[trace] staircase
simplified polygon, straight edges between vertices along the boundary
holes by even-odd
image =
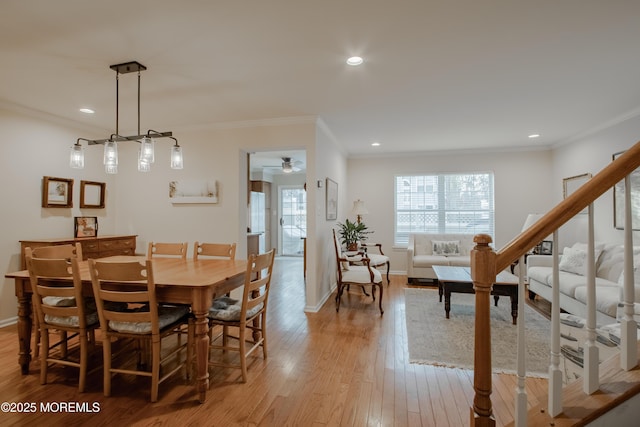
[[[588,313],[586,326],[589,337],[585,347],[585,366],[582,378],[566,387],[562,386],[562,375],[559,365],[560,354],[559,291],[556,279],[552,304],[551,348],[548,404],[529,409],[524,385],[526,376],[524,360],[524,333],[519,333],[518,350],[518,385],[516,391],[515,426],[573,426],[586,425],[640,392],[640,370],[638,366],[639,345],[636,336],[637,325],[633,318],[634,287],[633,278],[633,249],[631,222],[631,199],[629,175],[640,166],[640,141],[611,163],[586,183],[552,209],[532,226],[523,232],[497,252],[490,247],[491,237],[487,235],[475,235],[476,246],[471,255],[472,278],[476,292],[476,311],[474,365],[474,385],[475,395],[473,405],[470,409],[470,422],[472,426],[494,426],[490,395],[492,391],[491,378],[491,334],[489,317],[491,288],[497,273],[505,269],[550,234],[554,234],[554,246],[557,247],[557,230],[568,221],[587,207],[589,212],[588,260],[594,265],[593,202],[619,182],[625,179],[625,256],[624,315],[621,321],[622,331],[620,355],[598,365],[598,349],[595,343],[595,268],[590,268],[587,274],[589,286],[587,306]],[[521,310],[524,303],[524,283],[521,278],[520,298]],[[554,264],[557,272],[558,254],[554,253]],[[524,321],[517,326],[524,331]]]

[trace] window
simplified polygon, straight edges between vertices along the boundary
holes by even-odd
[[[410,232],[455,233],[472,234],[485,233],[494,237],[494,181],[492,173],[467,173],[463,174],[446,174],[406,176],[395,176],[395,245],[406,246],[408,242],[408,236]]]

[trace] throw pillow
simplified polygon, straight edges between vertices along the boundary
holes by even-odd
[[[597,266],[600,257],[605,247],[605,243],[598,243],[594,244],[594,258]],[[581,250],[586,252],[588,248],[587,243],[583,243],[577,242],[572,246],[572,250],[573,249]]]
[[[432,251],[434,255],[460,255],[460,240],[445,241],[441,241],[433,240],[432,243]]]
[[[565,247],[559,264],[559,270],[584,276],[586,273],[586,259],[587,255],[586,251],[578,249],[569,248]]]

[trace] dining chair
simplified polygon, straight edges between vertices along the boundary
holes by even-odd
[[[193,258],[195,261],[201,256],[220,258],[227,258],[231,260],[235,260],[236,247],[236,243],[226,244],[228,243],[201,243],[197,241],[194,243]]]
[[[90,259],[88,263],[103,336],[104,370],[104,396],[111,396],[111,374],[127,374],[151,377],[151,402],[157,402],[159,385],[186,365],[186,359],[182,361],[181,351],[187,350],[187,343],[174,345],[165,354],[161,354],[163,340],[176,333],[180,326],[188,324],[188,306],[159,306],[156,295],[156,288],[153,272],[153,260],[147,260],[142,263],[138,261],[112,262]],[[137,341],[142,349],[150,349],[151,365],[150,372],[146,366],[146,354],[138,350],[138,362],[135,369],[125,362],[117,368],[112,366],[112,339],[131,339]],[[126,302],[128,310],[114,310],[109,305]],[[175,364],[170,365],[165,363],[173,360]]]
[[[223,327],[222,343],[218,344],[219,340],[211,339],[209,359],[209,366],[214,366],[241,369],[243,383],[247,381],[247,357],[262,346],[263,359],[267,358],[266,312],[275,254],[275,249],[268,252],[263,254],[252,254],[247,262],[242,300],[236,300],[225,296],[214,300],[208,316],[211,336],[213,327],[218,325]],[[239,363],[234,363],[225,357],[227,351],[239,352]],[[211,360],[211,355],[217,351],[222,351],[222,357],[218,360]],[[229,334],[229,328],[237,328],[238,336]],[[237,346],[230,344],[230,340],[239,342]],[[248,331],[252,333],[247,337]]]
[[[178,243],[149,242],[148,246],[147,255],[147,259],[151,259],[156,256],[165,256],[178,257],[184,259],[187,257],[188,246],[188,242]]]
[[[349,259],[343,252],[334,229],[333,236],[336,259],[337,271],[337,279],[336,311],[339,311],[342,295],[345,289],[350,285],[371,286],[372,295],[375,302],[375,291],[377,287],[379,290],[379,306],[380,314],[383,315],[382,300],[383,295],[382,276],[378,270],[370,266],[368,258],[362,256],[361,261],[362,265],[355,265],[351,264]]]
[[[36,258],[57,259],[69,259],[74,257],[81,261],[83,259],[81,243],[77,242],[73,244],[56,245],[35,247],[36,248],[26,247],[25,250],[25,258],[27,253]],[[40,348],[40,339],[41,335],[37,316],[34,316],[34,331],[34,357],[38,359]],[[61,342],[64,343],[63,350],[66,351],[66,341],[64,330],[61,334]]]
[[[82,294],[82,286],[77,257],[55,259],[33,257],[31,249],[24,253],[33,293],[32,299],[41,333],[40,368],[40,381],[43,385],[47,383],[48,365],[52,363],[79,368],[79,392],[83,392],[85,388],[89,350],[95,343],[95,336],[94,331],[99,327],[98,316],[95,306],[88,304]],[[79,356],[77,360],[69,358],[68,341],[77,336],[79,344]],[[50,346],[49,331],[62,331],[59,342]],[[71,284],[58,280],[62,278],[71,279]],[[59,353],[52,352],[59,345]]]

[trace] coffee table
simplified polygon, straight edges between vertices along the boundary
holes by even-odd
[[[440,297],[440,302],[444,293],[445,301],[445,311],[446,317],[448,320],[450,315],[451,293],[461,293],[474,294],[473,283],[471,278],[470,267],[454,266],[432,266],[437,277]],[[513,324],[517,324],[518,308],[518,288],[519,278],[512,274],[505,272],[501,272],[497,276],[491,293],[494,297],[496,307],[500,296],[506,296],[510,297],[511,303],[511,312],[513,320]]]

